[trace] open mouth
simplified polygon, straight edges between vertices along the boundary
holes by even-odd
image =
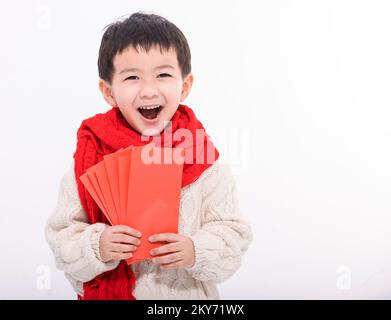
[[[160,105],[157,105],[153,106],[143,106],[138,108],[138,110],[140,113],[145,119],[152,120],[156,119],[159,114],[163,108],[164,107]]]

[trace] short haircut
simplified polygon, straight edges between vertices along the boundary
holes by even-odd
[[[113,60],[117,53],[121,54],[126,49],[130,46],[137,50],[141,48],[148,52],[151,47],[158,46],[161,50],[167,50],[174,49],[176,53],[179,66],[181,70],[183,78],[191,72],[191,55],[188,43],[183,33],[173,23],[158,15],[139,12],[133,14],[121,21],[117,21],[109,25],[103,35],[99,51],[98,65],[99,77],[111,84],[114,73],[114,67]]]

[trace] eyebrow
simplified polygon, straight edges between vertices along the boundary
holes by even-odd
[[[140,69],[136,68],[125,68],[127,69],[123,69],[119,74],[121,74],[129,72],[134,72],[141,71]],[[172,65],[166,64],[163,65],[157,66],[157,67],[153,69],[155,70],[167,68],[175,69]]]

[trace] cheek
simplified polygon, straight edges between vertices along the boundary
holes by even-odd
[[[176,101],[180,99],[181,95],[182,86],[181,83],[174,81],[170,82],[169,82],[161,84],[160,89],[162,93],[166,96],[166,98],[172,101]]]
[[[131,105],[137,95],[137,90],[136,86],[125,86],[119,87],[115,93],[115,97],[118,104],[118,105],[127,106]]]

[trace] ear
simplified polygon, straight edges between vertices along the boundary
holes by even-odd
[[[116,107],[117,105],[115,98],[114,98],[111,86],[105,81],[105,80],[101,79],[99,81],[99,88],[101,92],[103,97],[106,101],[109,104],[113,107]]]
[[[182,86],[182,90],[180,102],[183,102],[187,97],[190,93],[192,86],[194,78],[193,77],[192,73],[189,73],[185,78]]]

